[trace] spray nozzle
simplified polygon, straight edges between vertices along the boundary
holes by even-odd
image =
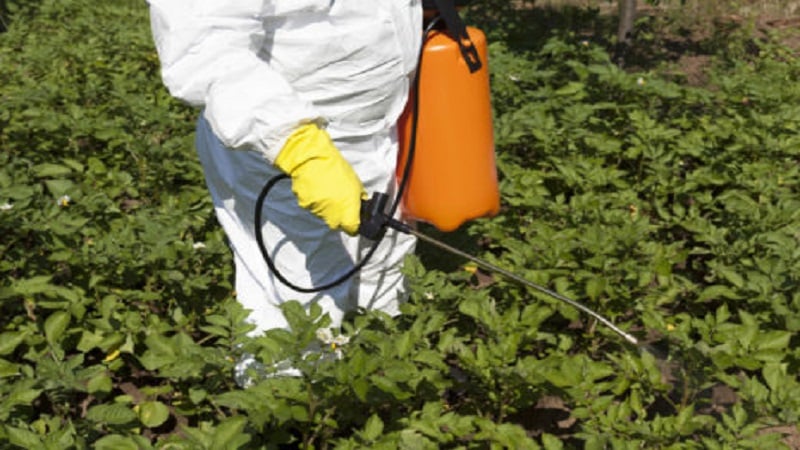
[[[370,199],[362,200],[360,212],[360,225],[358,230],[358,234],[371,240],[381,240],[388,226],[402,232],[408,233],[408,225],[394,219],[385,212],[389,197],[386,193],[375,192]]]
[[[380,240],[385,232],[389,217],[385,213],[385,208],[388,201],[388,195],[384,193],[375,192],[370,199],[362,200],[360,212],[360,223],[358,231],[359,235],[372,240]]]

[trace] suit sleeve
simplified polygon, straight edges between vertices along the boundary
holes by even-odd
[[[301,98],[281,74],[275,71],[258,53],[264,38],[263,18],[272,8],[263,0],[149,0],[152,32],[161,63],[163,81],[172,95],[192,105],[203,108],[203,113],[216,135],[226,147],[260,151],[268,161],[273,162],[288,136],[300,125],[312,122],[322,122],[321,117],[310,102]]]

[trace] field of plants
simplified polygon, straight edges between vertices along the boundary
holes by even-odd
[[[685,30],[654,17],[638,21],[635,45],[626,51],[622,70],[613,43],[613,20],[587,7],[512,10],[512,2],[483,0],[490,8],[466,14],[489,35],[496,137],[503,206],[498,217],[476,221],[448,236],[423,226],[423,230],[597,310],[644,343],[637,348],[570,307],[424,247],[406,262],[413,293],[401,316],[393,318],[372,312],[355,313],[341,329],[328,332],[322,312],[288,303],[283,311],[293,328],[250,339],[232,289],[232,258],[214,217],[192,144],[195,112],[172,99],[161,84],[144,1],[72,1],[0,2],[0,307],[0,448],[36,449],[397,449],[677,449],[800,448],[800,289],[800,61],[786,29],[764,29],[749,21],[710,21],[701,30]],[[266,378],[243,390],[232,379],[234,363],[244,351],[269,361],[291,360],[304,376]],[[314,343],[322,349],[317,358],[303,358],[303,350]]]

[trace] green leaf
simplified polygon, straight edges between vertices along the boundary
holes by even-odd
[[[60,338],[69,325],[71,320],[71,315],[64,311],[56,311],[49,316],[45,321],[44,328],[46,338],[51,345],[56,343]]]
[[[698,297],[696,301],[701,302],[723,299],[738,299],[742,297],[728,286],[722,285],[713,285],[704,289]]]
[[[91,331],[84,329],[82,332],[81,337],[76,347],[78,351],[87,352],[101,345],[106,337],[102,331],[97,330]]]
[[[9,442],[13,445],[26,449],[38,449],[43,448],[43,443],[40,437],[35,433],[31,431],[6,425],[5,429]]]
[[[362,438],[368,442],[376,441],[382,434],[384,429],[384,423],[377,414],[373,414],[367,421],[364,430],[361,434]]]
[[[542,442],[545,450],[561,450],[564,448],[561,440],[554,436],[545,432],[542,436]]]
[[[96,375],[89,380],[87,384],[87,391],[90,393],[109,392],[112,390],[113,386],[111,377],[107,374],[103,372]]]
[[[164,403],[157,401],[147,401],[138,405],[138,413],[139,419],[143,425],[150,428],[154,428],[163,424],[169,417],[170,413],[168,408]]]
[[[357,378],[359,379],[352,380],[350,384],[351,388],[355,394],[358,399],[362,402],[366,402],[369,389],[370,385],[366,379],[362,378]]]
[[[31,389],[27,387],[30,385],[18,384],[14,386],[15,390],[5,398],[4,402],[8,405],[29,405],[40,396],[43,391],[42,389]]]
[[[584,450],[603,450],[605,447],[605,443],[600,437],[595,435],[590,435],[586,440],[584,444]]]
[[[723,303],[720,307],[717,308],[715,317],[717,326],[728,321],[731,316],[727,303]]]
[[[399,357],[403,358],[407,357],[409,353],[413,347],[414,341],[414,337],[411,332],[405,332],[397,336],[393,345],[396,350]]]
[[[0,355],[7,355],[14,351],[25,338],[27,333],[23,332],[15,331],[17,332],[5,332],[0,334]]]
[[[45,447],[49,450],[55,450],[66,449],[75,447],[75,438],[77,434],[75,429],[71,424],[67,424],[64,428],[53,430],[51,429],[44,440]]]
[[[33,167],[32,170],[35,176],[42,178],[47,178],[60,177],[68,175],[72,173],[72,168],[65,165],[56,164],[50,163],[44,163]]]
[[[132,409],[125,405],[114,403],[112,404],[101,404],[93,406],[87,412],[87,418],[92,421],[114,425],[121,425],[130,423],[137,420],[137,415]]]
[[[786,375],[787,371],[787,364],[767,363],[762,370],[762,374],[770,390],[775,391],[782,389],[782,381]]]
[[[722,266],[715,269],[723,277],[737,288],[742,288],[745,282],[742,276],[732,268]]]
[[[396,382],[386,377],[378,375],[374,375],[369,378],[375,386],[382,391],[393,396],[395,398],[399,400],[404,400],[410,398],[412,394],[404,391],[398,386]]]
[[[249,442],[251,438],[249,434],[243,433],[245,427],[247,423],[247,417],[235,416],[224,420],[216,428],[210,448],[215,449],[235,449],[240,448]]]
[[[694,414],[695,410],[694,405],[690,404],[683,408],[676,417],[675,426],[678,432],[683,431],[686,426],[689,422]]]
[[[189,388],[189,397],[192,402],[196,404],[200,403],[208,397],[208,393],[205,389]]]
[[[50,193],[55,197],[60,197],[63,195],[74,194],[75,189],[75,185],[73,181],[65,179],[49,179],[44,181],[44,183]]]
[[[178,360],[178,353],[175,347],[176,340],[159,334],[152,334],[145,339],[148,349],[139,359],[148,370],[156,370],[166,365],[174,363]]]
[[[586,284],[586,292],[590,299],[595,300],[599,298],[603,293],[606,287],[606,280],[603,278],[596,277],[588,280]]]
[[[755,337],[753,344],[759,351],[772,350],[780,350],[782,351],[786,349],[793,334],[787,331],[774,330],[760,333]]]
[[[50,283],[52,276],[36,276],[26,279],[14,280],[14,281],[10,288],[6,288],[0,289],[0,300],[15,296],[31,296],[42,293],[45,293],[57,287]]]
[[[445,369],[446,365],[444,362],[442,354],[432,350],[422,350],[415,354],[413,358],[414,361],[423,363],[431,367],[436,368]]]
[[[18,375],[20,372],[20,366],[11,362],[7,361],[6,359],[0,358],[0,378],[4,378]]]
[[[299,332],[305,328],[309,321],[306,311],[300,303],[296,301],[289,301],[281,304],[281,309],[291,329],[295,332]]]
[[[17,185],[3,190],[3,196],[9,199],[18,201],[22,201],[30,198],[36,196],[37,190],[30,186]]]
[[[570,82],[557,90],[554,94],[561,96],[570,96],[575,95],[581,93],[585,90],[585,84],[577,82]]]
[[[99,439],[94,443],[93,448],[97,450],[142,450],[136,440],[132,437],[115,434],[110,434]]]
[[[309,412],[307,407],[300,405],[292,405],[290,408],[291,416],[294,421],[302,423],[309,422]]]

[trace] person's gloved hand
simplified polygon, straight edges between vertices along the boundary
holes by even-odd
[[[299,127],[288,139],[273,163],[292,178],[292,189],[297,197],[299,205],[324,220],[331,229],[340,229],[351,235],[357,234],[360,223],[360,215],[361,199],[366,196],[366,192],[360,180],[349,163],[343,158],[326,131],[312,124]]]

